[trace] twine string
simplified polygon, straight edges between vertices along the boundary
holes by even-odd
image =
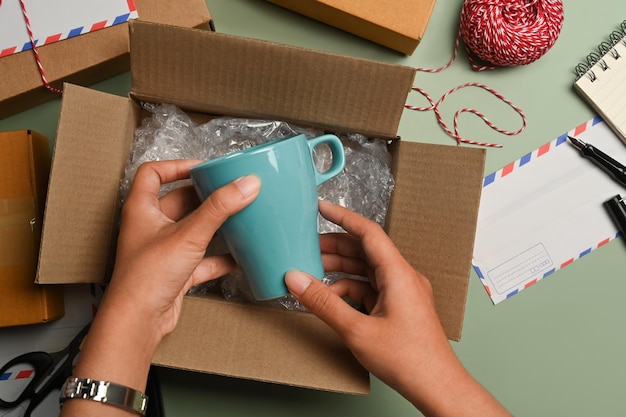
[[[436,68],[415,68],[419,72],[434,73],[443,71],[451,66],[457,59],[461,40],[463,39],[470,65],[476,71],[492,70],[502,66],[525,65],[538,59],[550,49],[557,40],[563,21],[563,13],[562,0],[465,0],[461,14],[460,25],[451,59],[443,66]],[[462,137],[459,132],[459,116],[464,113],[471,113],[482,119],[490,128],[504,135],[513,136],[522,133],[527,125],[526,115],[520,108],[494,89],[484,84],[476,82],[468,82],[451,89],[435,102],[425,90],[417,86],[413,86],[412,90],[420,93],[431,105],[423,107],[406,104],[405,108],[417,111],[433,111],[439,124],[449,136],[456,140],[458,146],[462,143],[474,145],[499,148],[504,145],[493,143],[476,141]],[[517,131],[510,131],[499,127],[479,111],[473,108],[465,107],[455,111],[453,129],[449,128],[442,116],[439,107],[445,99],[455,92],[466,87],[481,88],[498,98],[514,110],[522,118],[522,125]]]
[[[483,120],[484,123],[494,130],[504,135],[513,136],[519,134],[524,131],[527,125],[526,117],[522,109],[514,104],[492,88],[480,83],[474,82],[468,82],[447,91],[436,103],[429,94],[419,87],[413,85],[412,90],[417,92],[424,96],[430,104],[430,106],[424,107],[409,105],[405,105],[405,108],[416,111],[433,111],[439,124],[447,134],[456,140],[458,146],[462,143],[486,147],[500,148],[504,145],[493,143],[476,141],[462,137],[459,131],[459,118],[462,113],[471,113]],[[499,127],[479,111],[473,108],[465,107],[459,109],[455,112],[453,124],[453,130],[448,127],[444,120],[439,107],[450,95],[459,90],[467,87],[476,87],[484,89],[508,105],[521,117],[522,125],[517,131],[510,131]]]
[[[42,81],[46,89],[50,91],[55,93],[62,94],[62,90],[52,86],[48,81],[41,59],[34,37],[31,25],[30,19],[29,19],[24,0],[20,0],[20,3],[30,42],[35,58],[39,73]],[[1,6],[1,0],[0,1]]]

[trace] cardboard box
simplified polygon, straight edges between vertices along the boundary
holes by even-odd
[[[128,25],[124,23],[47,45],[38,48],[48,81],[56,88],[61,88],[62,82],[66,81],[82,85],[89,85],[128,71],[129,66]],[[0,58],[0,119],[15,114],[42,103],[58,98],[58,94],[48,91],[43,85],[32,50]],[[185,0],[177,1],[174,7],[169,0],[135,0],[140,20],[189,27],[209,27],[212,20],[204,0]]]
[[[130,26],[132,90],[130,99],[66,84],[56,143],[44,230],[38,282],[99,282],[107,278],[109,250],[115,239],[120,179],[126,165],[135,128],[141,124],[140,101],[171,103],[206,119],[218,115],[285,120],[303,126],[314,126],[332,132],[359,132],[368,136],[390,139],[396,185],[387,221],[387,231],[410,262],[432,280],[439,314],[450,339],[460,339],[484,166],[485,150],[405,142],[396,138],[398,124],[416,72],[411,68],[203,31],[133,21]],[[179,327],[165,339],[153,361],[159,365],[340,392],[368,393],[369,377],[334,333],[312,314],[274,309],[260,305],[228,302],[219,296],[186,296]]]
[[[35,284],[36,266],[42,229],[44,206],[50,168],[50,152],[47,138],[32,131],[0,132],[0,293],[3,299],[0,303],[0,327],[41,323],[62,317],[64,312],[62,287]]]
[[[408,55],[412,54],[422,39],[435,4],[435,0],[362,0],[358,1],[348,0],[268,0],[268,1],[335,27]]]

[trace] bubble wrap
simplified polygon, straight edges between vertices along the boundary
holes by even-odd
[[[235,118],[217,118],[203,124],[194,123],[184,112],[174,105],[165,104],[159,105],[145,104],[144,108],[151,113],[135,131],[135,137],[120,188],[121,203],[125,201],[137,170],[142,163],[149,161],[180,159],[210,159],[276,139],[293,136],[304,133],[308,138],[323,135],[323,130],[306,129],[279,121],[258,120]],[[321,185],[318,189],[319,197],[351,209],[383,225],[394,185],[390,167],[391,160],[385,140],[368,138],[359,134],[339,134],[345,150],[346,167],[341,174]],[[242,272],[235,272],[219,279],[193,288],[190,292],[194,294],[205,294],[219,286],[226,300],[253,300]],[[314,164],[321,172],[331,165],[331,152],[327,145],[320,145],[314,149]],[[280,299],[267,302],[289,309],[303,309],[291,295]],[[318,229],[322,233],[343,231],[340,227],[319,216]],[[228,252],[224,244],[216,237],[207,250],[208,255]],[[190,184],[190,179],[162,186],[161,196],[177,187]],[[327,273],[324,282],[330,283],[345,276],[337,273]]]

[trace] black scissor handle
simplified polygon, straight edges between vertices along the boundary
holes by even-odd
[[[46,375],[53,363],[52,357],[47,352],[31,352],[17,356],[5,364],[0,370],[0,376],[6,372],[11,368],[17,365],[30,365],[34,371],[34,376],[22,392],[15,400],[8,401],[0,398],[0,408],[13,408],[26,399],[31,397],[34,393],[37,385]]]

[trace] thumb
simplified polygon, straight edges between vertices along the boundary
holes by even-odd
[[[355,310],[338,295],[332,291],[330,287],[310,275],[300,271],[294,270],[286,272],[285,282],[290,292],[296,297],[298,301],[312,313],[317,316],[340,335],[344,335],[351,327],[350,323],[361,314]]]
[[[217,230],[227,219],[230,216],[238,212],[248,205],[256,198],[259,193],[261,185],[261,181],[259,177],[255,175],[247,175],[236,180],[218,189],[209,195],[205,201],[183,221],[181,227],[188,230],[188,237],[200,239],[199,245],[206,246]]]

